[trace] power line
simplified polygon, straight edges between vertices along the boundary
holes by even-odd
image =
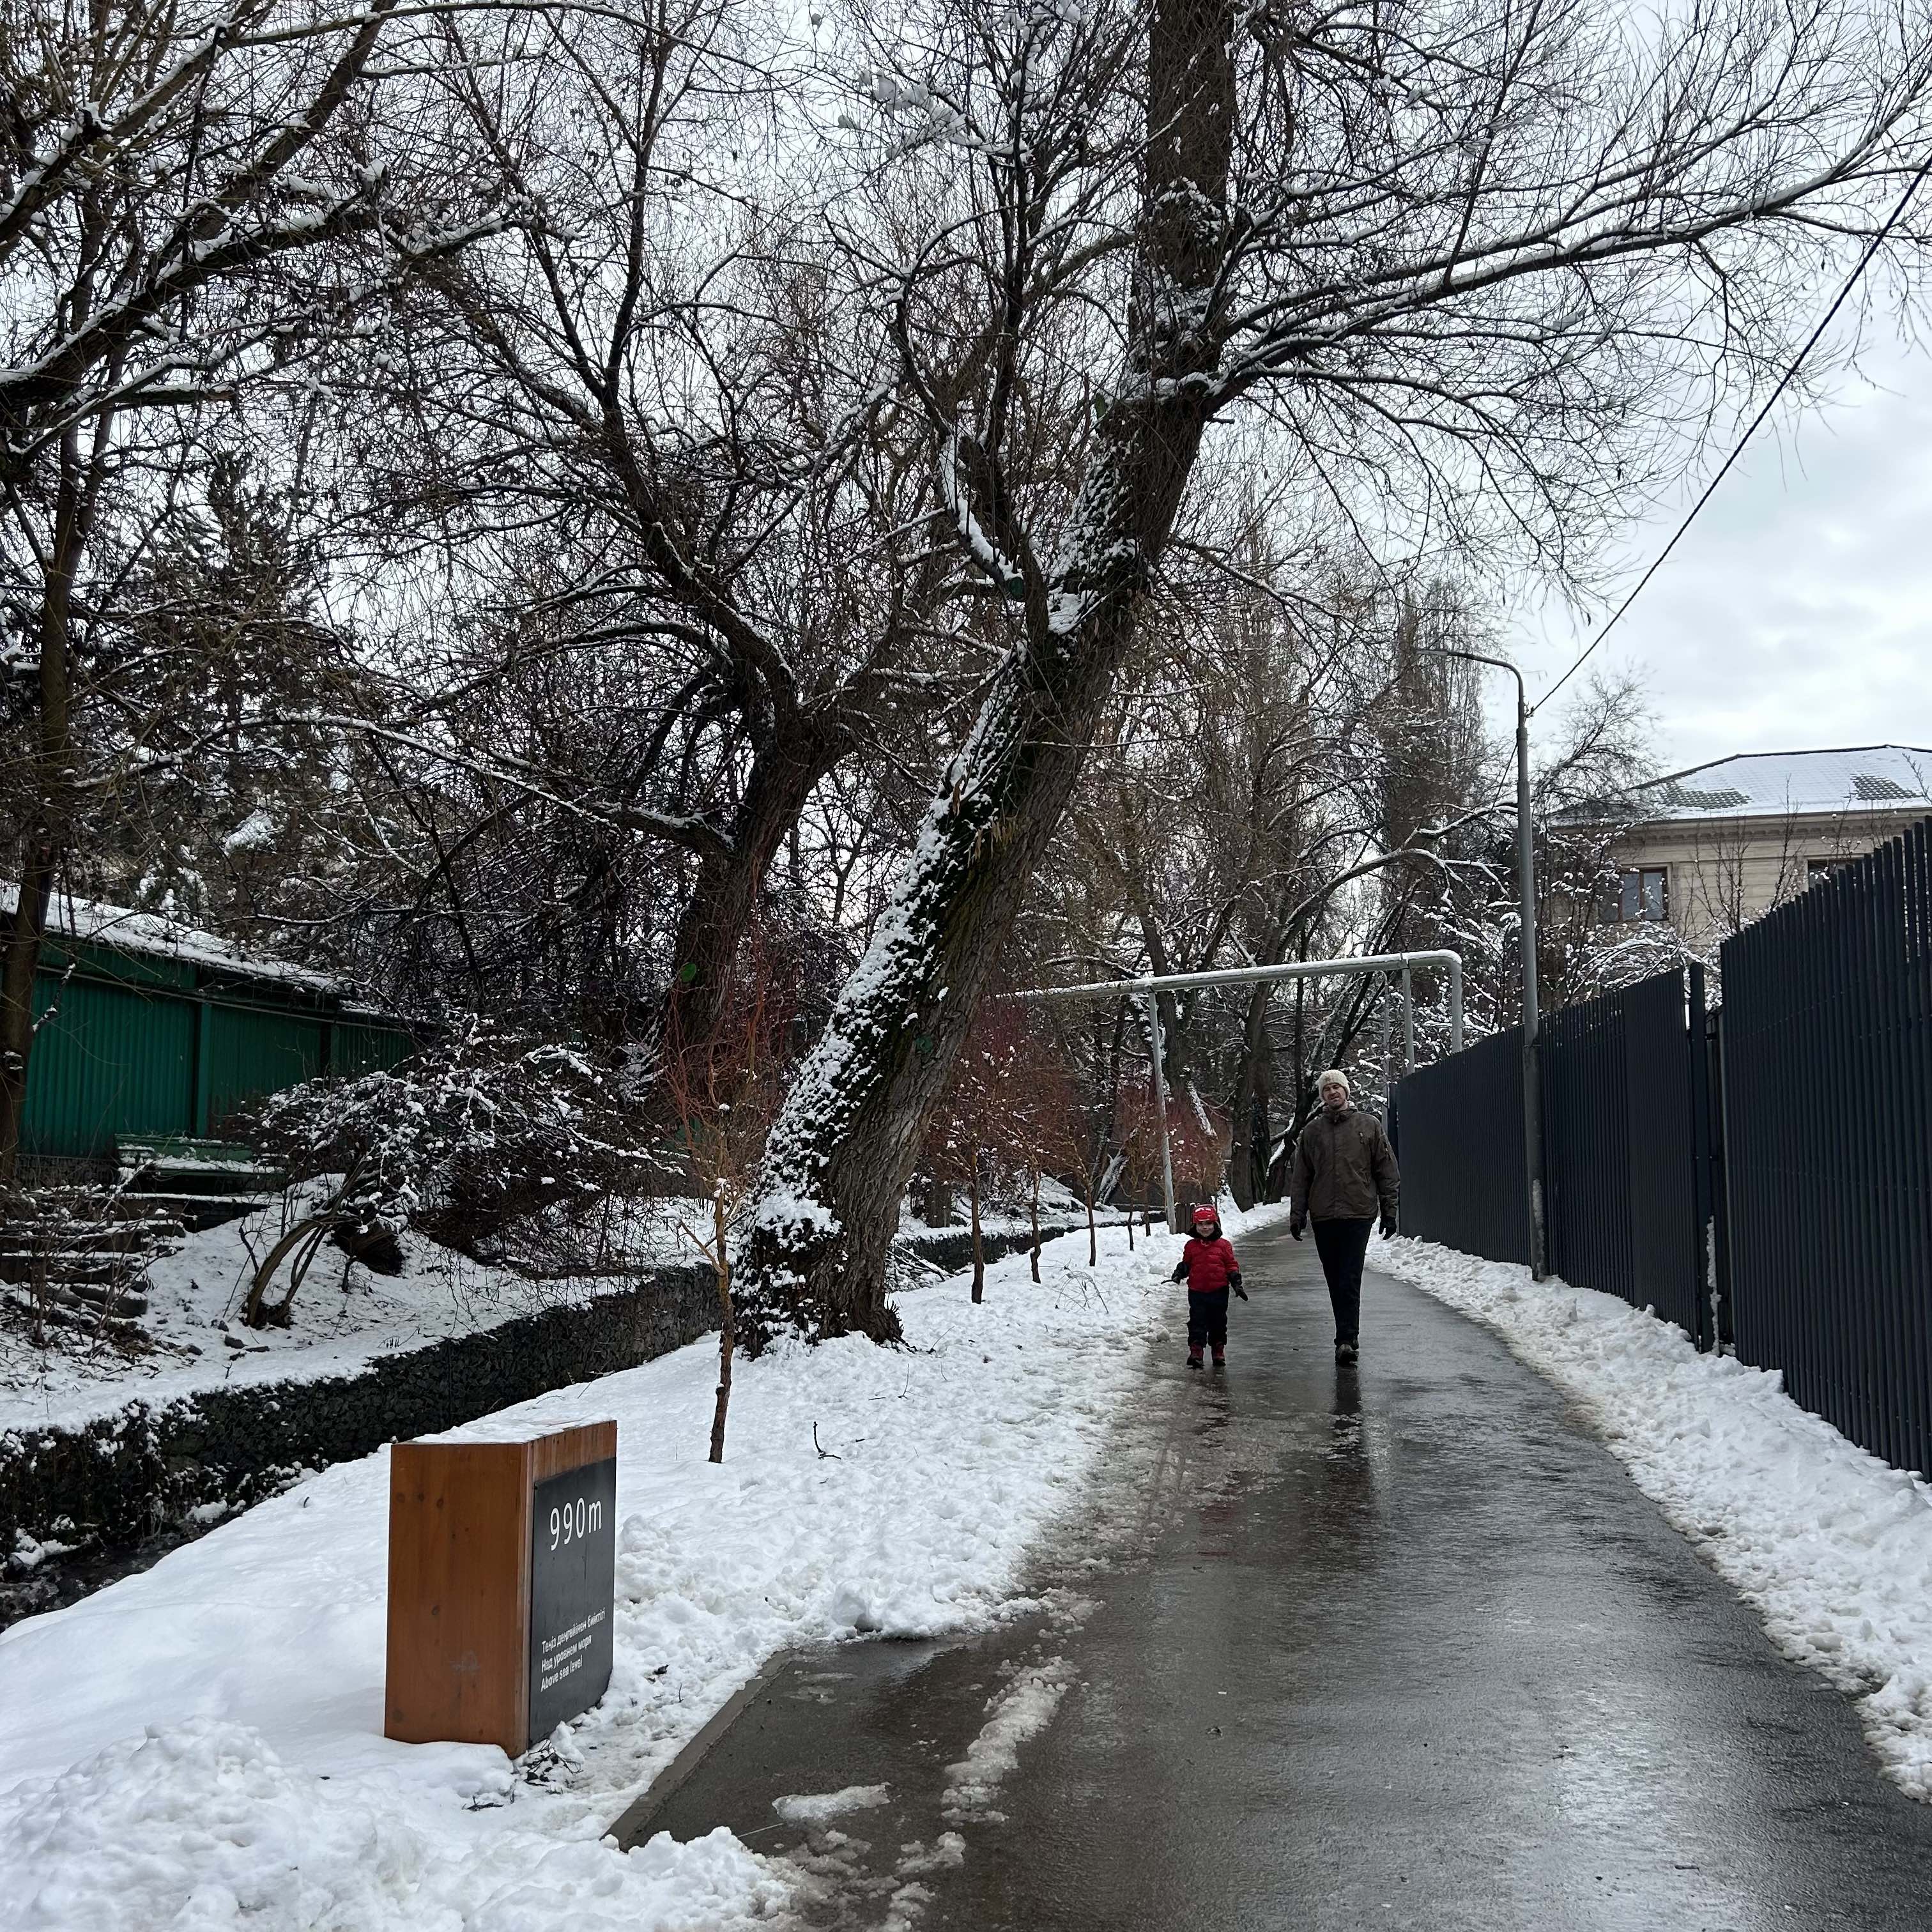
[[[1912,176],[1900,199],[1870,243],[1821,320],[1743,434],[1663,548],[1595,637],[1530,710],[1538,710],[1557,693],[1606,638],[1676,547],[1824,334],[1876,254],[1904,214],[1932,166],[1932,155],[1929,154]]]

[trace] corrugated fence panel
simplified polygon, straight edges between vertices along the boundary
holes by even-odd
[[[390,1069],[415,1051],[416,1044],[412,1036],[397,1028],[374,1024],[338,1022],[332,1029],[330,1071],[347,1078]]]
[[[1544,1144],[1546,1219],[1549,1267],[1566,1282],[1632,1298],[1628,1090],[1624,1011],[1615,996],[1574,1005],[1552,1014],[1544,1025],[1540,1048]]]
[[[190,995],[196,986],[195,968],[186,962],[122,951],[107,940],[84,943],[64,943],[50,935],[43,946],[38,970],[43,976],[57,978],[70,962],[89,977],[133,986],[174,989]]]
[[[1932,1471],[1932,1353],[1928,1351],[1932,1289],[1932,824],[1921,823],[1904,837],[1846,866],[1724,944],[1722,1084],[1731,1281],[1738,1354],[1749,1363],[1780,1370],[1793,1398],[1873,1452],[1902,1467]]]
[[[1557,1011],[1545,1024],[1539,1048],[1546,1231],[1550,1270],[1571,1283],[1612,1293],[1679,1324],[1702,1344],[1706,1330],[1696,1162],[1704,1140],[1696,1130],[1693,1054],[1684,974],[1671,970],[1612,994]],[[1407,1232],[1493,1258],[1528,1260],[1528,1218],[1522,1159],[1520,1030],[1514,1030],[1413,1075],[1397,1088]]]
[[[28,1153],[81,1156],[106,1152],[117,1133],[158,1135],[192,1132],[195,1015],[193,1004],[178,999],[74,979],[62,986],[57,978],[44,975],[35,986],[36,1012],[58,1001],[58,1013],[37,1035],[30,1060],[22,1140]]]
[[[247,1101],[316,1076],[322,1066],[324,1021],[318,1018],[212,1006],[206,1009],[211,1032],[208,1054],[209,1088],[208,1122],[210,1130],[218,1131],[222,1122]]]
[[[1698,1166],[1702,1143],[1694,1107],[1702,1085],[1696,1077],[1694,1055],[1702,1052],[1701,987],[1695,1005],[1700,1030],[1694,1040],[1688,1025],[1684,975],[1673,970],[1641,982],[1622,993],[1625,1024],[1628,1169],[1630,1178],[1630,1299],[1635,1306],[1652,1306],[1661,1318],[1676,1323],[1702,1347],[1711,1329],[1706,1281],[1704,1236],[1699,1211]]]
[[[1496,1260],[1527,1262],[1529,1250],[1523,1137],[1521,1029],[1514,1028],[1487,1038],[1459,1054],[1416,1071],[1398,1083],[1394,1110],[1394,1134],[1402,1179],[1401,1222],[1403,1232]]]
[[[326,1012],[278,1010],[197,994],[190,969],[83,950],[79,963],[94,976],[62,979],[67,958],[56,951],[35,983],[34,1012],[40,1016],[57,1000],[59,1012],[35,1036],[22,1128],[24,1149],[32,1155],[96,1156],[110,1152],[118,1136],[190,1136],[212,1130],[245,1102],[328,1070],[348,1078],[394,1066],[416,1050],[418,1042],[407,1028],[370,1017],[344,1021]],[[196,1108],[197,1065],[206,1090]]]

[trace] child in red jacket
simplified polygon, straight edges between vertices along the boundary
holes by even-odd
[[[1192,1210],[1191,1234],[1172,1278],[1177,1282],[1186,1279],[1189,1289],[1188,1367],[1198,1370],[1203,1366],[1203,1343],[1212,1345],[1214,1365],[1224,1366],[1229,1291],[1246,1301],[1240,1268],[1231,1244],[1222,1234],[1216,1210],[1212,1205],[1202,1204]]]

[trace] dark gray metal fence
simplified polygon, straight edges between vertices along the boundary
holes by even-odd
[[[1678,1323],[1703,1345],[1702,1226],[1696,1181],[1697,1055],[1703,1032],[1702,974],[1672,971],[1556,1013],[1545,1024],[1540,1050],[1547,1240],[1551,1270],[1575,1285],[1602,1289]],[[1403,1169],[1403,1231],[1493,1259],[1527,1261],[1528,1246],[1522,1143],[1520,1029],[1513,1029],[1405,1078],[1396,1089],[1397,1153]]]
[[[1932,1317],[1932,820],[1816,884],[1723,945],[1723,1134],[1736,1345],[1743,1360],[1782,1370],[1792,1397],[1894,1466],[1932,1472],[1932,1352],[1928,1352],[1928,1317]]]
[[[1486,1038],[1462,1053],[1417,1070],[1397,1084],[1390,1124],[1402,1176],[1401,1222],[1403,1232],[1494,1260],[1528,1262],[1529,1229],[1525,1181],[1521,1029],[1518,1027]]]
[[[1702,971],[1666,974],[1551,1016],[1540,1046],[1546,1220],[1551,1270],[1572,1283],[1606,1290],[1679,1324],[1704,1348],[1720,1339],[1752,1365],[1780,1370],[1793,1399],[1897,1467],[1932,1472],[1932,819],[1774,910],[1721,946],[1724,1006],[1706,1022]],[[1404,1231],[1494,1259],[1527,1258],[1517,1034],[1512,1031],[1424,1070],[1400,1084],[1394,1109],[1404,1173]]]
[[[1702,969],[1665,972],[1612,994],[1559,1010],[1546,1024],[1540,1051],[1550,1268],[1567,1282],[1610,1292],[1682,1326],[1702,1348],[1708,1325],[1697,1172],[1700,1138],[1695,1105],[1703,1084],[1696,1076],[1704,1032]]]

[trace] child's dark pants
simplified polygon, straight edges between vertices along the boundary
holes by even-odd
[[[1324,1270],[1335,1316],[1336,1340],[1356,1341],[1358,1338],[1360,1289],[1366,1252],[1374,1222],[1371,1219],[1338,1218],[1313,1220],[1314,1238]]]
[[[1188,1338],[1190,1349],[1198,1351],[1205,1342],[1218,1352],[1225,1347],[1230,1289],[1224,1288],[1210,1292],[1190,1292],[1187,1298],[1189,1316]]]

